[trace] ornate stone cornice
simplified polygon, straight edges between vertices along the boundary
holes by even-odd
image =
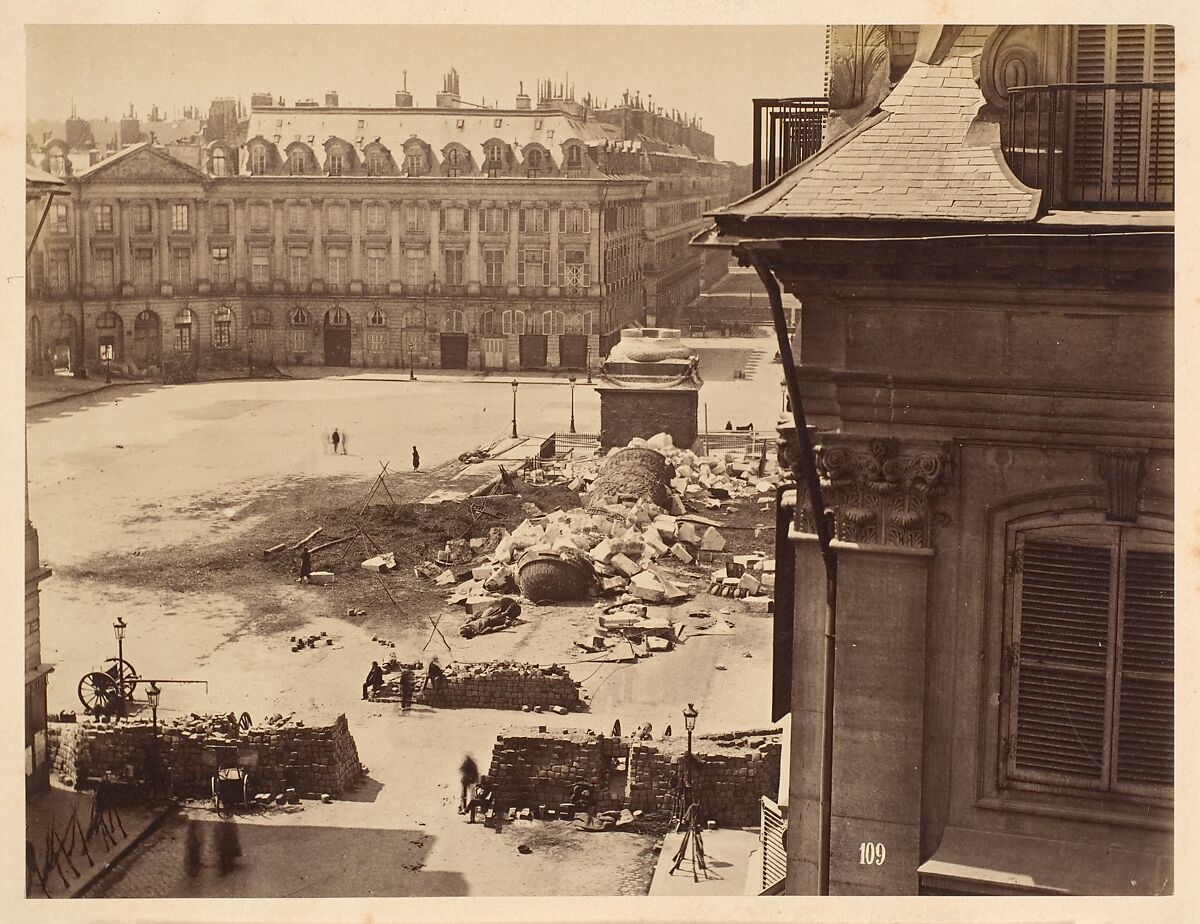
[[[833,516],[833,539],[849,543],[913,549],[932,550],[936,514],[934,501],[946,488],[951,464],[948,443],[903,442],[893,438],[854,437],[832,434],[818,437],[816,457],[826,508]],[[814,523],[803,478],[797,478],[798,490],[795,525],[799,532],[815,533]],[[798,473],[798,447],[793,430],[780,429],[780,463]]]
[[[1148,454],[1146,450],[1133,448],[1098,448],[1097,453],[1099,472],[1107,487],[1107,519],[1116,522],[1136,522],[1144,479],[1145,460]]]

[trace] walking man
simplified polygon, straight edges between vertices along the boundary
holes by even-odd
[[[466,755],[460,767],[461,794],[458,814],[466,814],[468,798],[472,790],[479,781],[479,774],[477,765],[471,756]]]
[[[341,437],[337,429],[335,428],[332,434],[331,440],[332,438],[333,451],[335,455],[338,453],[339,446],[341,442]]]
[[[411,708],[416,687],[416,678],[414,673],[410,668],[405,668],[401,674],[400,682],[401,688],[402,710],[406,711]]]
[[[362,700],[368,700],[377,694],[382,687],[383,683],[383,671],[377,661],[373,661],[370,670],[362,687]]]
[[[412,449],[412,463],[414,471],[419,470],[420,466],[420,456],[416,446],[414,445]]]
[[[301,550],[298,582],[304,584],[309,583],[309,577],[311,573],[311,553],[306,545]]]

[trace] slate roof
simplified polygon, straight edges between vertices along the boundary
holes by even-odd
[[[776,218],[910,219],[985,222],[1022,222],[1036,219],[1041,191],[1024,186],[1010,171],[1000,151],[998,124],[975,120],[985,101],[974,79],[971,57],[981,49],[987,30],[967,29],[939,64],[914,63],[881,106],[880,110],[771,185],[716,215]]]

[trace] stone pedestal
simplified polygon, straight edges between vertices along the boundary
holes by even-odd
[[[677,447],[690,448],[697,439],[698,398],[699,386],[691,385],[663,388],[650,385],[646,387],[600,385],[595,387],[601,398],[601,447],[606,450],[614,446],[625,446],[634,437],[649,438],[658,433],[668,433]]]

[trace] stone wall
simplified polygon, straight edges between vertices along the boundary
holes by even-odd
[[[601,424],[600,441],[602,449],[626,445],[635,437],[647,439],[661,432],[670,434],[675,446],[688,449],[695,443],[698,433],[698,391],[694,389],[641,389],[626,387],[622,388],[599,388],[601,403]]]
[[[488,774],[495,788],[495,805],[500,808],[554,806],[570,801],[573,784],[581,781],[593,784],[597,812],[623,808],[650,813],[671,812],[675,789],[686,758],[686,741],[678,737],[659,741],[637,741],[584,733],[522,730],[498,735]],[[778,797],[781,743],[777,735],[721,740],[697,739],[693,745],[695,791],[699,794],[705,821],[711,819],[724,826],[750,826],[758,824],[760,796]]]
[[[150,722],[137,720],[114,723],[83,722],[50,724],[50,747],[54,771],[65,784],[77,786],[92,778],[113,777],[130,781],[147,780],[156,750],[173,793],[179,796],[208,796],[216,762],[211,745],[236,746],[239,761],[249,773],[252,793],[265,792],[278,793],[289,787],[301,794],[342,794],[359,779],[361,772],[357,749],[344,714],[329,725],[311,726],[292,723],[254,726],[235,737],[214,733],[202,720],[184,719],[176,723],[160,723],[157,735]]]
[[[548,667],[514,662],[483,662],[447,665],[444,669],[446,682],[437,690],[431,685],[416,695],[415,702],[442,708],[473,708],[520,709],[525,706],[547,709],[557,706],[573,711],[580,707],[579,682],[572,680],[565,668],[554,665]],[[388,685],[387,699],[398,697],[398,681]]]

